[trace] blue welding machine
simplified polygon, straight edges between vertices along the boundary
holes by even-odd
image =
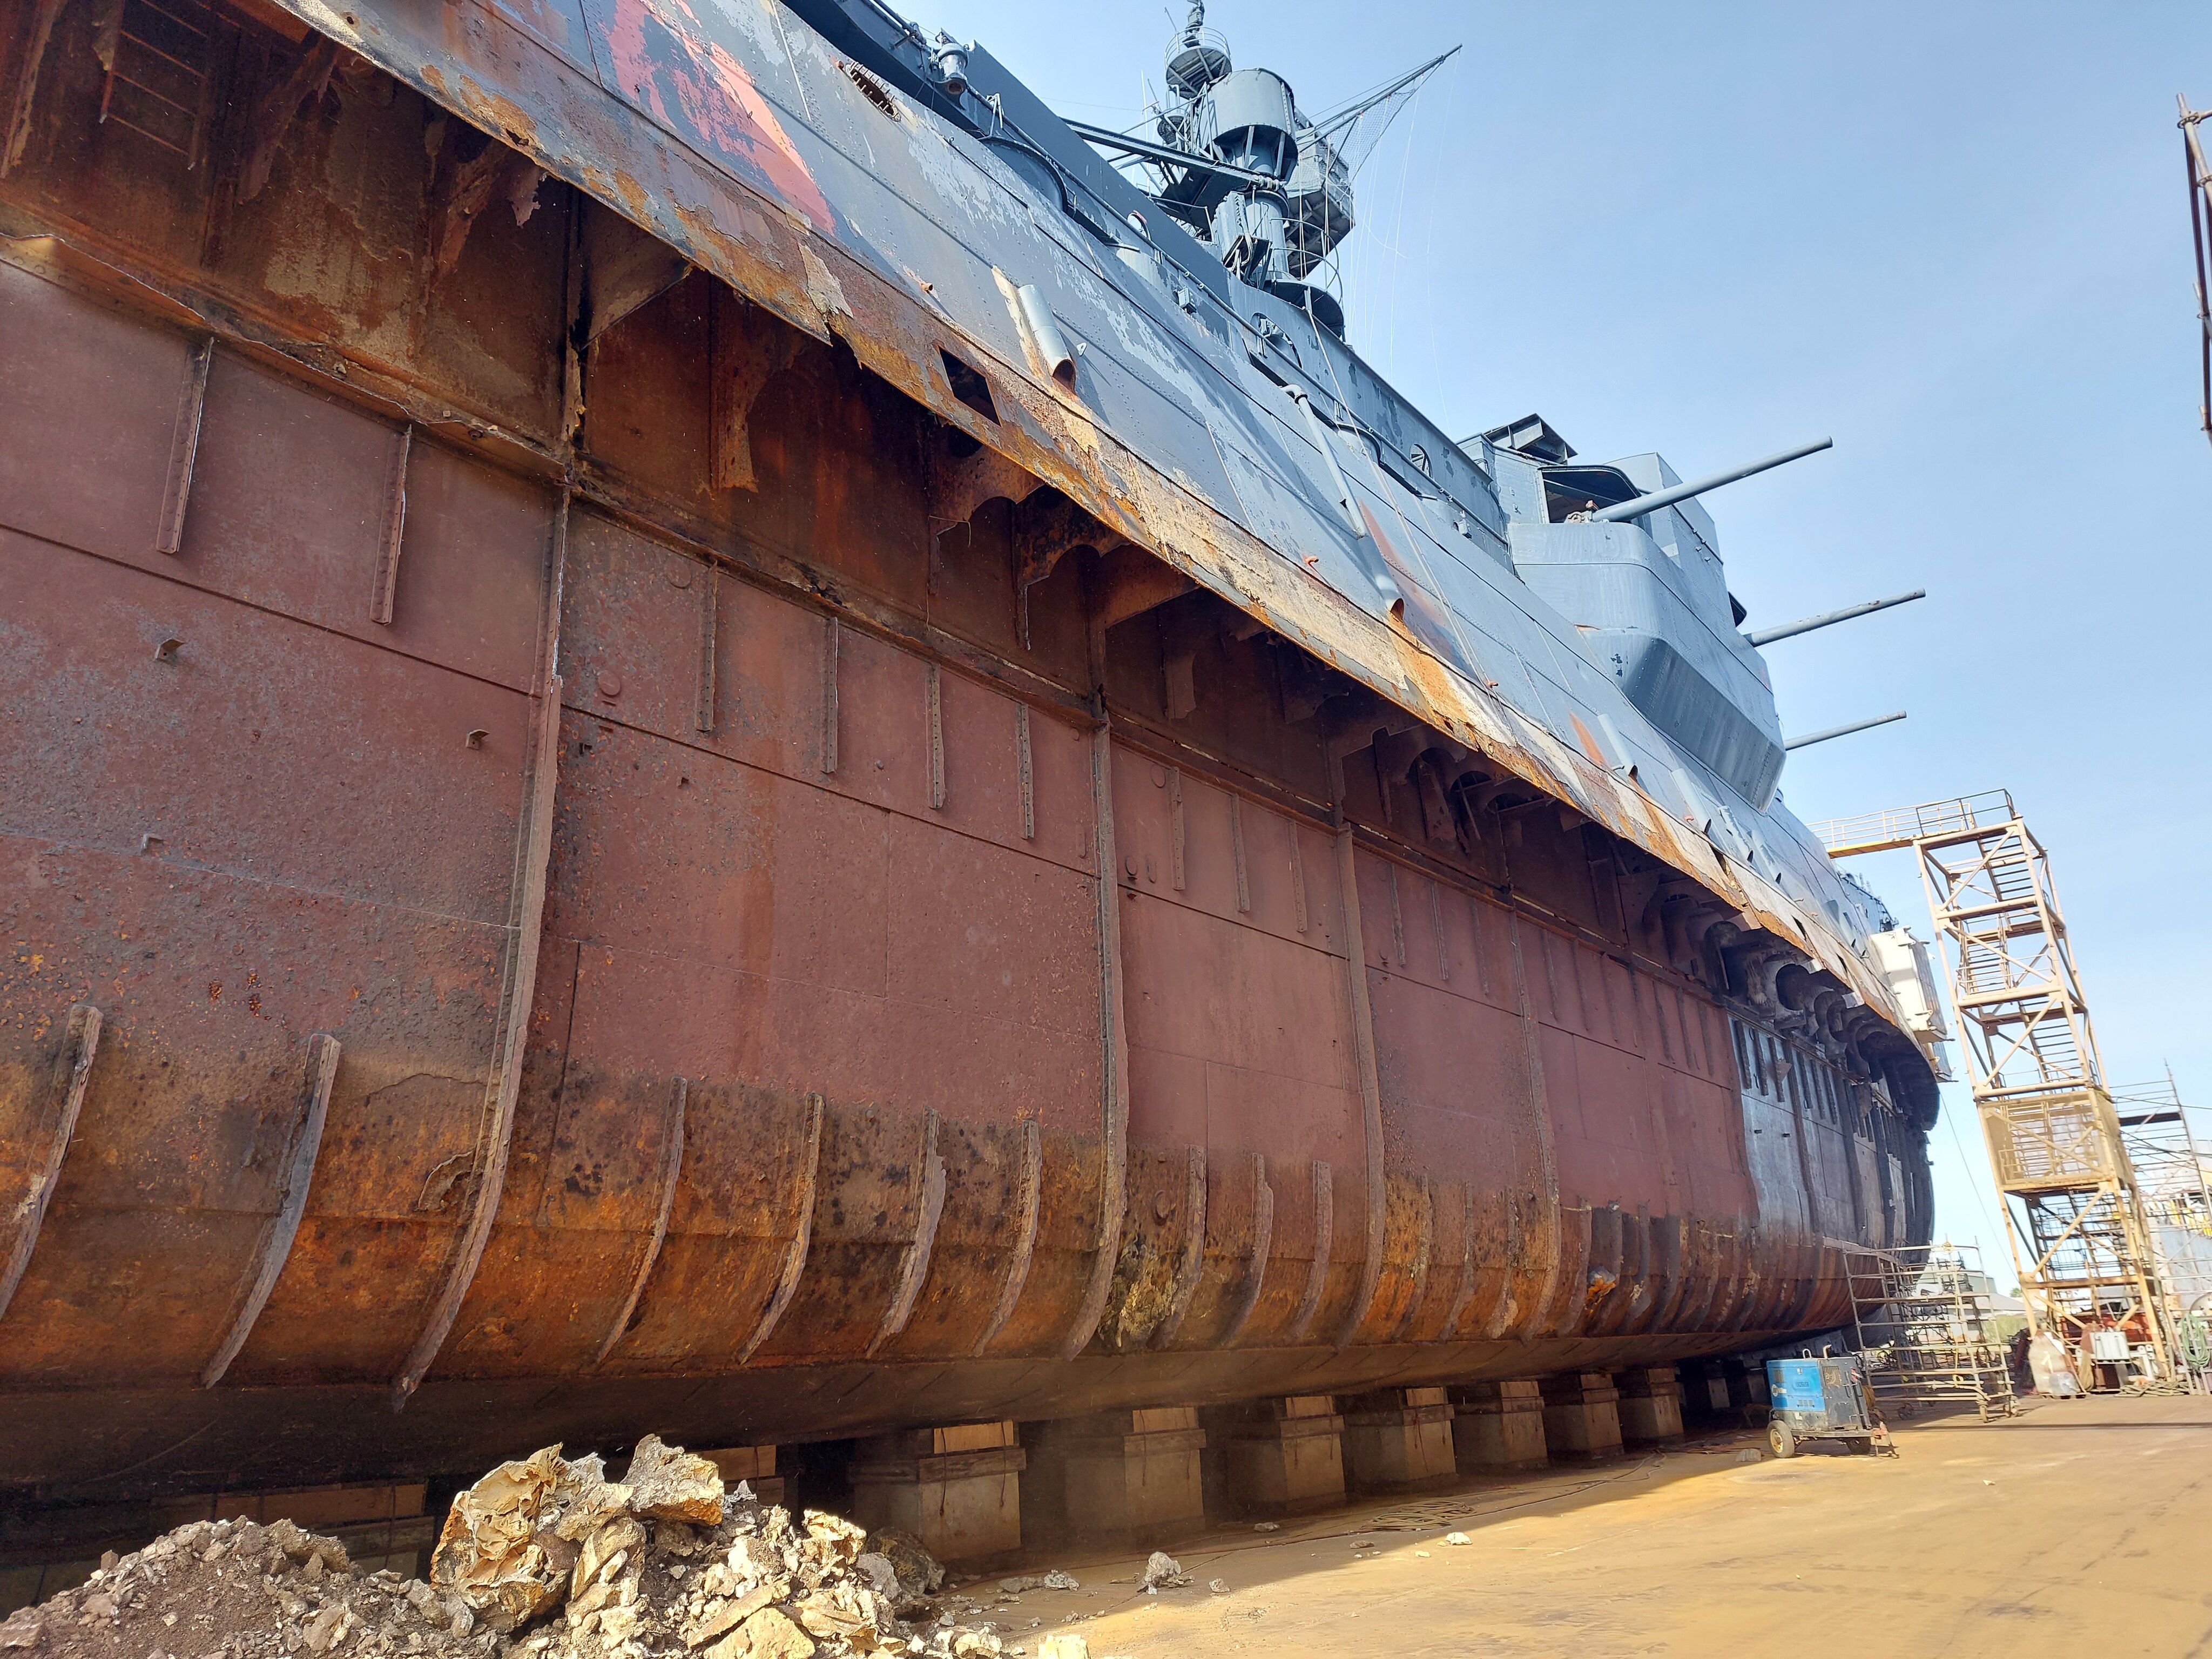
[[[1871,1395],[1861,1361],[1855,1355],[1768,1360],[1767,1372],[1771,1401],[1769,1440],[1777,1457],[1791,1457],[1802,1443],[1815,1440],[1839,1441],[1853,1450],[1870,1453],[1887,1436],[1873,1413]]]

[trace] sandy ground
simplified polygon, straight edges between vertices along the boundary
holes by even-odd
[[[1139,1559],[1055,1555],[1085,1585],[1074,1593],[1029,1593],[1000,1629],[1035,1656],[1038,1638],[1062,1628],[1081,1632],[1094,1659],[1194,1659],[1241,1653],[1297,1656],[1780,1654],[1890,1656],[2212,1655],[2212,1400],[2198,1398],[2030,1402],[2021,1418],[1983,1427],[1971,1417],[1900,1425],[1895,1459],[1807,1454],[1748,1462],[1765,1437],[1738,1436],[1608,1466],[1492,1482],[1288,1522],[1273,1534],[1222,1528],[1176,1549],[1194,1585],[1151,1596],[1134,1591]],[[1455,1528],[1472,1541],[1447,1547]]]

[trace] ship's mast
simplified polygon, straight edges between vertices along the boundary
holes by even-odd
[[[1067,126],[1089,142],[1135,159],[1154,171],[1158,185],[1148,192],[1163,209],[1197,234],[1239,280],[1277,294],[1340,335],[1344,319],[1326,264],[1356,226],[1349,139],[1366,117],[1379,116],[1366,149],[1388,125],[1395,108],[1460,49],[1456,46],[1314,121],[1300,112],[1289,83],[1269,70],[1236,68],[1226,39],[1206,25],[1204,4],[1194,3],[1168,49],[1164,70],[1169,101],[1156,115],[1157,141],[1070,121]]]

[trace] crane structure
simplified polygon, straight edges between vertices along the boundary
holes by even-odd
[[[2175,1315],[2122,1114],[2107,1084],[2046,852],[2005,790],[1814,825],[1833,860],[1911,847],[1917,856],[1929,911],[1950,973],[1952,1001],[1972,1097],[2009,1224],[2008,1235],[2032,1329],[2052,1332],[2116,1381],[2132,1368],[2150,1382],[2184,1380]]]
[[[2200,360],[2203,400],[2200,405],[2200,422],[2209,439],[2212,437],[2212,167],[2208,167],[2197,129],[2212,112],[2192,110],[2185,97],[2179,97],[2179,126],[2183,136],[2189,186],[2197,295],[2200,328]]]

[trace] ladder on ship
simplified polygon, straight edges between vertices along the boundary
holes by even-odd
[[[1944,951],[1972,1092],[2009,1224],[2008,1237],[2033,1332],[2051,1331],[2116,1378],[2134,1371],[2143,1382],[2164,1385],[2184,1380],[2174,1307],[2165,1288],[2139,1179],[2103,1067],[2045,851],[2005,790],[1814,825],[1834,859],[1911,847],[1917,854],[1931,917]]]

